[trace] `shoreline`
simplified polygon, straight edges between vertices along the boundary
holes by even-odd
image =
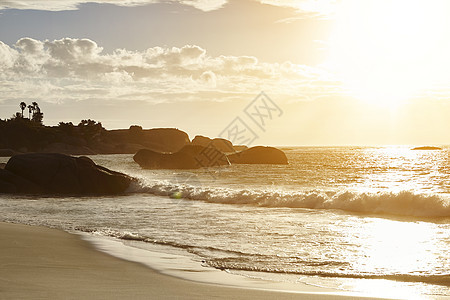
[[[261,280],[246,280],[241,276],[235,280],[228,280],[230,274],[216,270],[214,277],[217,282],[211,283],[199,282],[189,274],[185,277],[174,274],[167,275],[152,267],[155,259],[149,251],[124,245],[118,241],[112,241],[109,253],[113,249],[124,256],[118,258],[97,250],[99,246],[87,241],[78,234],[73,234],[60,230],[37,226],[0,222],[0,265],[2,266],[0,276],[0,298],[13,299],[38,299],[51,298],[88,299],[121,298],[146,299],[152,298],[167,299],[175,298],[192,299],[210,298],[223,299],[259,299],[263,298],[278,299],[297,299],[301,298],[314,299],[367,299],[371,298],[347,293],[335,293],[328,289],[304,285],[298,286],[296,290],[285,289],[280,285],[268,283]],[[141,260],[130,261],[130,257],[144,258],[149,263],[145,263]],[[209,277],[212,272],[208,271],[201,276]],[[170,260],[175,258],[168,255],[164,255]]]

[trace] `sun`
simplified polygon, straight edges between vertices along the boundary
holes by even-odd
[[[337,8],[334,26],[328,42],[329,56],[323,66],[336,75],[338,80],[342,81],[348,92],[357,98],[376,104],[388,106],[396,106],[438,83],[449,76],[450,64],[448,53],[450,53],[450,43],[448,38],[450,33],[450,23],[447,19],[450,11],[450,1],[442,0],[419,1],[409,0],[369,0],[365,1],[355,0],[343,0]]]

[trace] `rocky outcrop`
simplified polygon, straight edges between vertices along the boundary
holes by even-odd
[[[0,149],[0,157],[10,157],[14,155],[18,154],[20,153],[11,149]]]
[[[17,193],[26,194],[38,194],[43,192],[39,186],[34,183],[7,170],[0,168],[0,193],[8,193],[19,194]]]
[[[212,139],[208,137],[197,135],[192,141],[193,146],[194,145],[199,145],[205,147],[214,147],[220,151],[226,153],[230,153],[238,151],[242,151],[248,149],[248,147],[244,145],[234,145],[228,140],[221,138],[216,138]]]
[[[229,160],[232,164],[288,164],[288,160],[284,152],[276,148],[272,147],[256,146],[240,152],[233,154],[227,156]]]
[[[189,136],[183,131],[173,128],[158,128],[146,130],[143,129],[138,126],[133,126],[126,130],[113,130],[103,133],[99,139],[98,143],[92,145],[92,149],[97,149],[107,151],[111,151],[111,153],[136,153],[137,150],[144,149],[150,149],[157,152],[176,152],[190,143]],[[102,149],[102,145],[106,145],[113,146],[108,149]]]
[[[233,145],[233,148],[235,152],[238,152],[243,151],[248,149],[249,148],[245,145]]]
[[[442,148],[433,146],[420,146],[422,147],[417,147],[410,149],[413,150],[443,150]]]
[[[41,150],[40,152],[47,153],[55,153],[79,155],[91,155],[96,154],[95,152],[86,146],[75,145],[62,143],[53,143],[49,145],[48,145]]]
[[[116,172],[95,164],[92,160],[86,157],[73,157],[62,154],[48,153],[31,153],[17,155],[10,158],[0,176],[0,192],[7,193],[28,193],[51,194],[87,195],[108,194],[119,194],[124,192],[133,180],[132,178],[122,173]]]
[[[180,151],[173,153],[163,153],[145,149],[138,151],[133,158],[142,168],[149,169],[196,169],[204,167],[210,167],[226,165],[230,164],[225,154],[213,147],[205,147],[197,145],[188,145],[183,147]]]
[[[84,120],[77,125],[62,122],[57,126],[48,126],[38,125],[21,118],[16,121],[5,121],[0,120],[0,150],[0,156],[5,156],[9,157],[21,153],[37,152],[46,153],[58,153],[74,155],[107,154],[133,154],[142,149],[150,149],[159,152],[176,152],[186,145],[190,144],[189,136],[183,131],[173,128],[158,128],[146,130],[139,126],[132,126],[128,129],[116,130],[107,130],[103,128],[101,124],[91,120]]]

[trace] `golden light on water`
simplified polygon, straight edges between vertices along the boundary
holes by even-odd
[[[349,232],[349,238],[357,238],[363,240],[362,243],[360,259],[354,263],[354,268],[364,272],[378,274],[382,276],[386,275],[395,275],[408,274],[408,276],[422,276],[440,269],[441,263],[436,260],[436,256],[433,250],[439,248],[435,227],[436,225],[431,223],[415,222],[408,222],[374,218],[368,220],[362,228],[355,228],[354,232]],[[427,289],[426,285],[412,281],[408,284],[408,278],[404,278],[407,283],[383,279],[367,280],[359,280],[351,281],[352,288],[361,292],[373,295],[407,298],[411,299],[416,298]],[[389,274],[385,272],[389,269]]]
[[[429,249],[433,249],[432,245],[434,236],[433,230],[430,230],[430,226],[416,223],[395,221],[383,219],[373,219],[371,222],[367,223],[364,230],[367,235],[367,246],[360,250],[363,252],[364,260],[359,262],[361,271],[362,269],[375,270],[383,266],[387,267],[397,273],[403,273],[420,272],[423,270],[433,269],[434,262],[432,254]]]
[[[448,37],[450,33],[450,28],[447,15],[450,7],[450,2],[444,0],[426,1],[363,1],[347,0],[337,6],[336,23],[330,39],[330,56],[325,65],[337,74],[351,94],[362,100],[388,107],[400,106],[403,101],[417,95],[422,91],[448,77],[450,62],[448,55],[450,48]]]

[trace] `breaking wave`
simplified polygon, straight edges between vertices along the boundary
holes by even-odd
[[[306,191],[272,191],[244,189],[240,190],[216,187],[193,186],[186,184],[176,184],[165,182],[158,182],[154,184],[144,184],[142,182],[130,188],[129,193],[149,193],[154,195],[202,201],[213,203],[249,205],[264,207],[275,207],[317,209],[334,209],[360,213],[423,217],[450,217],[450,199],[444,195],[428,194],[420,194],[412,191],[368,193],[351,191],[347,190],[334,192],[314,190]]]

